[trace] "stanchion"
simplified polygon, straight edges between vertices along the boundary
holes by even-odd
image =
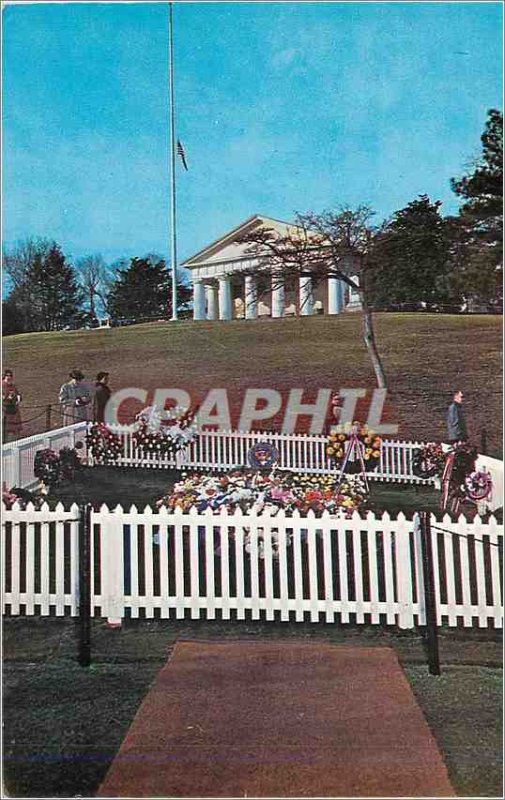
[[[91,663],[91,538],[91,503],[80,507],[79,546],[79,619],[78,623],[79,631],[78,662],[81,667],[88,667]]]
[[[364,446],[360,441],[355,427],[353,427],[348,441],[345,446],[345,455],[342,464],[335,486],[335,492],[339,489],[343,481],[347,465],[349,461],[359,461],[361,469],[361,476],[364,482],[367,492],[370,493],[369,485],[366,473],[366,467],[364,461]]]
[[[421,548],[423,570],[427,639],[428,661],[429,673],[437,676],[441,674],[439,656],[436,601],[434,575],[433,553],[431,535],[430,515],[426,512],[422,512],[418,515],[420,520]]]
[[[480,451],[482,455],[486,455],[487,453],[487,432],[486,428],[482,428],[481,430],[480,439]]]

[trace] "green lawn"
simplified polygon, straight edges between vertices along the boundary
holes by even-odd
[[[71,619],[6,619],[3,634],[4,668],[4,784],[10,797],[46,797],[93,796],[158,670],[163,665],[178,638],[197,638],[290,637],[358,646],[393,646],[441,749],[458,796],[502,797],[502,694],[501,643],[498,635],[488,631],[444,630],[440,633],[441,677],[429,676],[422,636],[416,631],[403,631],[372,627],[332,626],[300,624],[128,620],[120,630],[111,630],[95,619],[92,630],[93,666],[81,669],[76,662],[76,626]]]
[[[107,330],[26,334],[4,338],[4,365],[12,367],[23,396],[23,415],[26,420],[41,413],[46,403],[57,403],[58,390],[71,368],[80,367],[89,379],[102,369],[110,370],[112,389],[135,386],[151,390],[155,388],[178,388],[188,390],[194,403],[202,399],[211,387],[228,389],[233,422],[236,426],[245,388],[275,388],[283,394],[284,404],[290,388],[304,388],[306,403],[314,399],[317,388],[363,387],[369,392],[358,407],[358,416],[366,418],[374,378],[362,340],[360,314],[345,315],[250,321],[157,323]],[[385,419],[399,425],[399,438],[443,439],[445,410],[455,387],[463,387],[471,436],[478,442],[482,428],[487,428],[490,454],[501,454],[502,317],[487,315],[388,314],[376,314],[376,333],[391,388]],[[43,429],[44,415],[26,425],[26,433]],[[267,424],[278,428],[283,418],[283,410]]]

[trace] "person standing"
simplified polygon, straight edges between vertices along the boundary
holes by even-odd
[[[453,399],[448,408],[446,417],[447,425],[447,433],[449,445],[458,442],[466,442],[468,439],[467,427],[462,405],[464,398],[462,390],[458,390],[453,394]]]
[[[22,424],[19,406],[22,398],[20,393],[14,383],[14,375],[12,370],[8,369],[3,371],[2,382],[2,407],[3,411],[2,418],[3,428],[2,426],[3,441],[6,442],[20,438],[21,434]]]
[[[62,422],[63,426],[71,425],[77,422],[88,420],[88,410],[91,399],[90,395],[90,391],[87,385],[83,383],[84,375],[80,370],[73,370],[69,375],[69,381],[63,384],[60,389],[59,396],[59,400],[62,412]]]
[[[101,371],[97,374],[96,378],[95,391],[93,401],[93,422],[105,423],[105,411],[107,403],[110,399],[111,391],[108,385],[109,373]]]

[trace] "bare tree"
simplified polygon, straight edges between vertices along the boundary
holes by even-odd
[[[337,278],[358,293],[362,309],[363,337],[373,368],[379,388],[387,388],[386,376],[375,340],[372,310],[368,299],[367,278],[370,268],[373,243],[380,230],[369,224],[373,213],[367,206],[361,206],[354,210],[345,207],[337,212],[326,211],[318,214],[311,212],[297,214],[293,225],[286,228],[286,233],[282,234],[273,228],[259,227],[241,237],[240,242],[250,245],[247,250],[255,259],[254,275],[261,276],[267,274],[272,276],[272,289],[295,276],[310,275],[314,284],[329,277]],[[247,297],[246,303],[257,299]]]
[[[77,262],[76,267],[80,285],[84,293],[89,310],[90,316],[97,318],[96,310],[97,300],[101,301],[104,305],[104,298],[106,294],[107,286],[107,270],[103,257],[99,254],[85,256]]]
[[[32,279],[32,272],[37,259],[45,259],[55,243],[51,240],[43,238],[30,237],[19,241],[13,247],[4,249],[3,258],[3,268],[10,281],[10,297],[15,301],[16,313],[20,318],[22,330],[32,330],[34,303],[36,299]]]

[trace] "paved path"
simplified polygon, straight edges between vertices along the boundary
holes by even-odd
[[[337,646],[315,643],[236,640],[232,643],[187,641],[178,643],[168,664],[159,672],[98,792],[97,797],[387,797],[455,797],[441,755],[392,649]]]

